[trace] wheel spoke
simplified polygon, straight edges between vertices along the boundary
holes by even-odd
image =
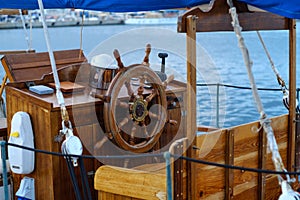
[[[144,91],[145,77],[143,76],[140,77],[140,83],[139,81],[140,85],[139,83],[138,94],[141,98],[142,96]]]
[[[168,119],[166,123],[168,123],[172,125],[177,125],[178,122],[176,120]]]
[[[133,91],[129,80],[129,82],[125,81],[127,82],[124,83],[127,89],[127,93],[131,98],[134,94],[134,91]]]
[[[105,135],[102,139],[103,140],[98,141],[94,146],[95,149],[100,149],[104,144],[104,143],[108,141],[108,139]]]
[[[117,105],[123,108],[129,108],[129,107],[128,103],[124,102],[118,100],[117,103],[119,104]]]
[[[150,137],[148,131],[147,132],[147,127],[143,121],[142,126],[142,127],[145,137],[146,135],[146,139],[148,139]]]
[[[145,99],[148,103],[151,102],[154,97],[158,94],[158,91],[154,89],[153,89],[151,94],[148,95]]]
[[[161,118],[160,115],[158,115],[154,113],[149,111],[148,114],[150,118],[154,118],[158,120],[162,119]]]
[[[119,126],[118,126],[120,129],[129,122],[129,117],[125,117],[119,124]]]
[[[134,142],[134,140],[136,133],[137,130],[135,126],[133,126],[131,132],[129,143],[132,145],[136,144]]]

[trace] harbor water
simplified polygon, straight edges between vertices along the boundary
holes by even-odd
[[[201,66],[197,75],[197,82],[202,85],[197,88],[197,106],[198,114],[197,118],[198,124],[211,126],[228,127],[250,122],[260,118],[253,100],[251,90],[212,85],[207,86],[204,84],[223,84],[244,87],[250,87],[247,73],[240,49],[239,49],[236,36],[233,32],[217,32],[215,33],[197,33],[197,44],[200,50],[199,53],[204,53],[203,58],[197,60],[197,65]],[[161,59],[157,57],[157,53],[165,50],[169,55],[166,60],[167,73],[175,73],[175,79],[185,81],[186,77],[186,60],[176,52],[169,50],[170,46],[174,45],[183,52],[186,52],[184,34],[176,33],[176,25],[157,26],[129,25],[102,25],[96,26],[79,27],[65,27],[49,28],[50,41],[53,50],[79,49],[81,45],[85,54],[88,58],[98,52],[104,52],[105,45],[109,45],[111,49],[119,49],[125,66],[136,63],[141,63],[143,59],[145,43],[149,34],[155,33],[153,39],[149,39],[149,43],[166,45],[155,50],[151,53],[150,62],[151,66],[160,66]],[[280,89],[275,75],[272,69],[269,61],[259,40],[256,32],[244,32],[243,36],[253,62],[253,72],[258,88]],[[34,28],[31,32],[28,28],[26,34],[23,29],[6,29],[0,30],[1,50],[7,50],[28,49],[28,43],[31,43],[31,47],[38,52],[47,51],[43,29],[39,28]],[[261,34],[268,49],[274,63],[283,79],[288,84],[288,31],[262,31]],[[260,90],[259,93],[261,97],[265,111],[269,117],[288,113],[282,102],[282,92],[279,90]],[[125,43],[128,49],[133,43],[132,51],[122,55]],[[300,83],[297,79],[297,88],[300,88]],[[141,40],[138,49],[135,45]],[[297,30],[297,41],[300,40],[299,35]],[[176,38],[180,34],[181,42]],[[300,75],[298,69],[297,77],[299,80]],[[5,73],[1,69],[1,77]],[[173,32],[175,36],[168,34]],[[112,51],[106,53],[112,55]],[[209,66],[204,63],[210,63]],[[159,37],[164,34],[165,36]]]

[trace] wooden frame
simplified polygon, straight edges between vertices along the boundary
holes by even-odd
[[[240,2],[234,1],[234,4],[237,9],[240,24],[244,31],[267,30],[289,30],[289,47],[290,51],[289,58],[289,88],[291,92],[289,97],[290,103],[288,122],[289,126],[287,134],[288,135],[287,156],[287,169],[292,172],[295,168],[295,151],[296,145],[295,141],[296,137],[295,119],[296,85],[296,47],[295,20],[290,19],[266,12],[250,12],[246,4]],[[193,41],[196,41],[196,32],[229,31],[233,31],[233,28],[231,24],[231,18],[229,14],[229,7],[227,4],[226,0],[215,1],[214,5],[209,12],[203,12],[198,7],[188,11],[179,17],[178,22],[177,31],[181,33],[186,33],[187,38],[192,38]],[[187,43],[187,56],[188,62],[187,67],[188,81],[188,85],[193,85],[195,80],[189,77],[196,77],[195,72],[191,68],[191,64],[196,58],[196,49],[193,48],[193,44]],[[258,155],[260,161],[260,165],[256,167],[263,169],[266,167],[266,150],[267,142],[263,133],[260,133]],[[233,170],[227,169],[225,171],[225,199],[230,199],[234,196],[233,185]],[[230,165],[233,164],[233,153],[234,137],[230,130],[227,134],[227,138],[226,142],[227,146],[225,163]],[[263,199],[266,191],[266,186],[265,181],[267,177],[263,174],[258,174],[258,178],[257,195],[258,199]],[[189,180],[189,187],[195,189],[198,181],[193,180]],[[190,167],[190,170],[189,174],[198,174],[194,167]],[[194,116],[190,109],[193,108],[189,106],[187,118]],[[192,199],[196,199],[199,198],[198,194],[192,193]],[[190,89],[188,92],[188,104],[192,100],[189,96]],[[193,132],[193,125],[189,125],[186,127],[192,127],[190,132]],[[191,21],[191,17],[196,20],[193,22]]]

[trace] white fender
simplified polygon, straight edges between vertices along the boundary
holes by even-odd
[[[32,127],[30,117],[26,112],[20,112],[22,111],[15,113],[12,119],[11,124],[11,131],[9,139],[9,141],[7,142],[11,143],[31,148],[34,148],[34,140]],[[30,174],[34,169],[34,152],[20,148],[14,147],[10,145],[8,147],[8,157],[11,171],[18,174]]]

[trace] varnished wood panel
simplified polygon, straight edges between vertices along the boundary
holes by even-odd
[[[196,181],[196,199],[203,199],[207,198],[216,199],[225,199],[225,169],[212,166],[199,164],[195,164],[195,170],[194,174]],[[204,135],[199,135],[196,139],[196,144],[199,150],[197,150],[196,159],[206,160],[207,161],[216,162],[224,164],[225,162],[225,158],[226,130],[220,130],[215,132]]]
[[[9,87],[6,94],[7,98],[8,131],[10,128],[10,124],[13,114],[18,111],[25,111],[30,115],[35,139],[35,148],[53,152],[61,152],[61,144],[54,142],[54,136],[57,135],[61,127],[61,120],[60,111],[51,111],[48,106],[42,107],[26,95],[22,95]],[[36,162],[34,172],[26,176],[31,177],[35,179],[35,190],[37,199],[75,199],[74,192],[65,159],[61,157],[54,156],[37,153],[35,158]],[[88,146],[93,143],[92,137],[95,132],[93,129],[95,126],[82,123],[78,127],[74,127],[74,135],[80,135],[81,140]],[[93,173],[94,169],[94,160],[84,160],[84,163],[86,171]],[[24,175],[18,175],[14,174],[14,191],[18,189],[20,182]],[[93,187],[93,177],[89,178],[91,192],[93,196],[93,199],[97,199],[97,194]],[[77,176],[80,188],[82,188],[80,181],[80,172],[78,168],[75,168],[75,172]],[[84,154],[91,154],[84,146]],[[82,112],[78,112],[74,111],[76,119],[76,114],[82,115]]]
[[[8,128],[10,131],[10,124],[13,114],[19,111],[24,111],[29,113],[32,122],[33,130],[35,137],[35,148],[39,149],[56,151],[51,148],[52,144],[52,139],[49,133],[50,129],[50,121],[46,121],[42,119],[50,118],[50,113],[46,110],[31,103],[26,101],[24,98],[11,95],[8,90],[6,95],[7,97],[7,106]],[[41,199],[48,199],[46,198],[54,199],[54,179],[48,177],[53,177],[53,171],[50,169],[53,168],[52,163],[52,156],[35,153],[35,169],[33,173],[29,177],[35,178],[36,183],[35,187],[36,193],[36,197],[39,197]],[[20,183],[20,182],[24,175],[20,175],[14,174],[14,183]],[[19,186],[18,184],[14,184],[14,192]],[[44,175],[47,174],[47,176]]]
[[[159,193],[163,193],[166,195],[166,174],[153,173],[144,171],[133,170],[108,166],[101,166],[97,171],[95,177],[95,188],[99,191],[103,191],[109,193],[141,199],[156,200]]]
[[[1,60],[3,66],[10,81],[29,81],[42,79],[43,75],[48,74],[52,71],[48,52],[44,52],[40,53],[34,53],[26,54],[28,53],[20,54],[13,54],[5,55]],[[57,64],[57,70],[68,65],[85,62],[86,59],[82,51],[78,49],[73,50],[69,50],[59,51],[54,52],[54,56]]]
[[[259,151],[259,134],[252,131],[254,127],[259,127],[259,122],[255,122],[231,128],[228,131],[232,133],[234,138],[234,156],[233,165],[251,168],[259,168],[258,149]],[[197,183],[197,198],[204,199],[225,199],[225,189],[224,169],[222,168],[198,164],[200,165],[196,165]],[[197,152],[198,159],[220,163],[225,163],[226,151],[224,144],[226,143],[226,129],[224,130],[215,131],[204,135],[197,136],[197,146],[199,150]],[[258,173],[238,170],[232,170],[233,182],[232,194],[231,198],[236,199],[258,199]],[[287,146],[288,124],[288,115],[284,115],[272,119],[272,125],[274,133],[282,159],[285,166],[287,159]],[[265,198],[268,199],[276,199],[280,194],[280,188],[276,176],[272,175],[266,175]],[[270,151],[266,156],[265,169],[274,170],[274,166],[271,157]],[[251,192],[252,196],[248,196]]]

